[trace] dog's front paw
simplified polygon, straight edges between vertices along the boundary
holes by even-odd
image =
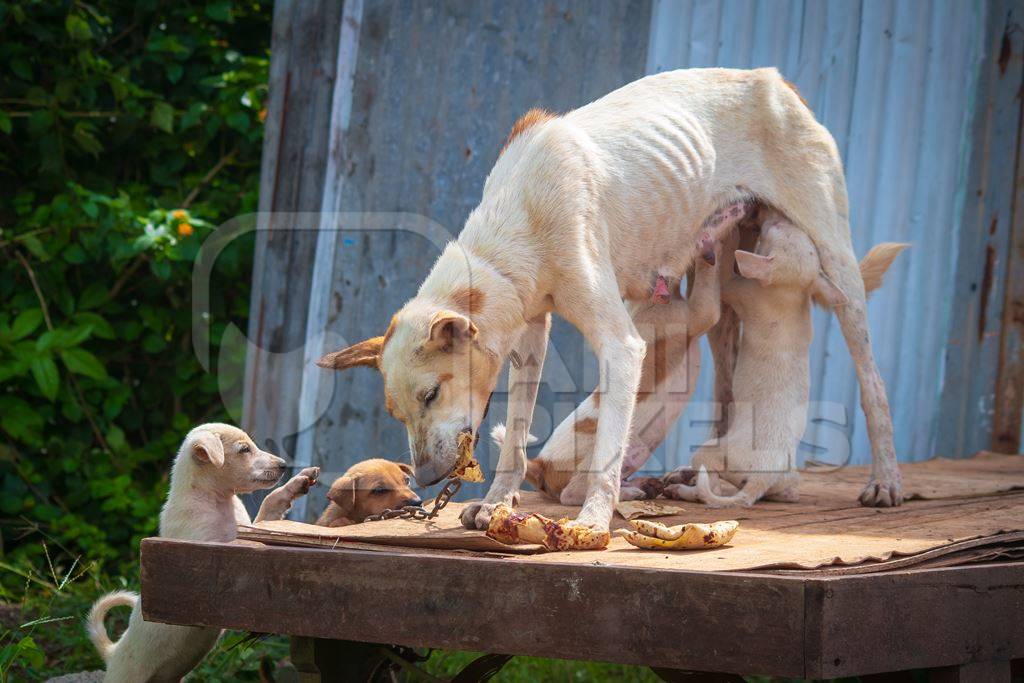
[[[517,492],[506,497],[506,500],[500,500],[495,503],[490,503],[483,501],[474,501],[467,504],[460,517],[461,522],[465,529],[487,530],[495,507],[500,504],[504,504],[514,508],[519,505],[519,493]]]
[[[320,471],[320,467],[307,467],[294,476],[282,487],[295,497],[298,497],[307,494],[311,487],[317,483]]]
[[[871,507],[892,507],[901,505],[903,501],[902,484],[898,474],[896,477],[876,478],[872,477],[858,499],[861,505]]]

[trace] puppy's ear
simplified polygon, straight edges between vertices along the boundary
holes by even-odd
[[[443,350],[450,350],[455,343],[471,340],[477,336],[477,328],[468,317],[452,311],[442,310],[434,314],[430,323],[427,343],[428,347]]]
[[[812,295],[816,303],[824,307],[829,309],[844,305],[848,302],[848,298],[842,290],[829,278],[823,272],[819,272],[812,289]]]
[[[328,369],[343,370],[353,367],[362,366],[378,368],[383,347],[384,337],[380,336],[365,340],[349,347],[325,355],[318,360],[316,364],[320,367]]]
[[[345,475],[335,481],[332,485],[326,497],[340,508],[343,517],[349,517],[354,511],[356,503],[357,477]]]
[[[404,463],[398,463],[398,467],[406,474],[413,477],[415,473],[413,468],[411,465]]]
[[[746,278],[755,279],[766,283],[770,282],[773,270],[772,263],[775,257],[769,256],[765,256],[742,250],[735,251],[735,259],[737,267],[741,275]]]
[[[193,436],[189,447],[192,457],[204,462],[209,462],[217,467],[223,466],[225,458],[224,448],[221,439],[213,432],[204,430],[197,433]]]

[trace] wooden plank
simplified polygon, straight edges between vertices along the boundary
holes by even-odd
[[[205,544],[146,538],[142,544],[142,588],[145,619],[169,623],[216,626],[311,637],[614,662],[691,670],[756,673],[783,676],[803,676],[804,584],[793,578],[746,574],[714,574],[602,567],[599,554],[580,554],[575,562],[529,566],[505,559],[266,547],[232,544]]]
[[[1024,614],[1024,563],[1011,563],[901,572],[815,580],[813,588],[808,588],[807,678],[828,678],[922,668],[957,666],[974,662],[1007,661],[1024,656],[1024,631],[1020,625]]]
[[[307,313],[305,303],[310,297],[311,274],[317,240],[318,212],[321,208],[330,138],[331,105],[343,3],[327,0],[278,0],[275,4],[271,43],[268,113],[266,119],[250,311],[243,414],[240,422],[261,446],[288,458],[293,455],[294,435],[300,429],[297,397],[301,383]],[[299,300],[303,306],[290,305]]]
[[[1000,334],[999,364],[997,373],[991,450],[1012,455],[1021,451],[1022,415],[1024,411],[1024,172],[1020,166],[1024,157],[1024,113],[1018,123],[1016,163],[1009,243],[1005,256],[1006,264],[1005,293]],[[1008,65],[1010,60],[1021,61],[1023,55],[1019,50],[1022,46],[1013,42],[1009,35],[1004,34],[999,61]],[[1014,55],[1013,48],[1018,47],[1018,52]]]
[[[937,425],[936,451],[946,455],[962,455],[990,447],[992,441],[997,370],[1006,279],[1008,250],[1021,113],[1020,88],[1024,71],[1024,62],[1012,56],[1024,53],[1024,35],[1016,29],[1018,19],[1024,12],[1022,0],[994,0],[976,6],[986,13],[986,29],[973,101],[974,111],[971,122],[969,163],[960,187],[963,194],[956,267],[952,280],[954,287],[948,330],[947,351],[943,371],[944,385]],[[949,273],[940,269],[933,273],[948,281]],[[1008,51],[1010,58],[999,58]]]

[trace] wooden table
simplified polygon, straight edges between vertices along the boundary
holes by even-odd
[[[671,670],[824,678],[930,668],[943,680],[1009,682],[1012,661],[1024,658],[1024,561],[840,576],[811,572],[710,572],[602,566],[601,553],[578,553],[563,562],[530,563],[512,558],[420,551],[294,548],[243,542],[227,544],[197,543],[152,538],[142,541],[142,611],[147,620],[285,634],[293,637],[293,660],[310,680],[354,680],[362,665],[359,642],[613,662],[659,667],[662,677],[673,678]],[[703,680],[731,680],[719,674]]]

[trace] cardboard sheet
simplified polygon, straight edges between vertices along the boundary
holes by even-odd
[[[677,570],[728,571],[763,569],[826,570],[833,567],[845,574],[943,562],[976,561],[1020,554],[1024,543],[1024,513],[1024,457],[982,453],[968,460],[937,459],[903,466],[904,486],[908,502],[895,509],[863,508],[855,501],[867,478],[866,468],[847,468],[831,472],[815,467],[803,473],[800,503],[760,503],[749,509],[709,510],[698,504],[658,500],[679,510],[679,514],[657,518],[666,525],[736,518],[742,525],[730,545],[719,549],[682,552],[647,551],[634,548],[616,536],[607,550],[577,553],[541,552],[537,546],[504,546],[487,538],[482,532],[462,530],[458,518],[464,504],[452,503],[433,521],[390,520],[329,529],[288,521],[268,522],[240,530],[240,538],[274,544],[331,547],[353,545],[391,550],[399,546],[443,554],[458,551],[486,552],[509,556],[510,561],[593,563]],[[556,518],[573,516],[578,510],[554,503],[535,493],[525,493],[519,508]],[[616,514],[612,528],[624,528],[627,522]]]

